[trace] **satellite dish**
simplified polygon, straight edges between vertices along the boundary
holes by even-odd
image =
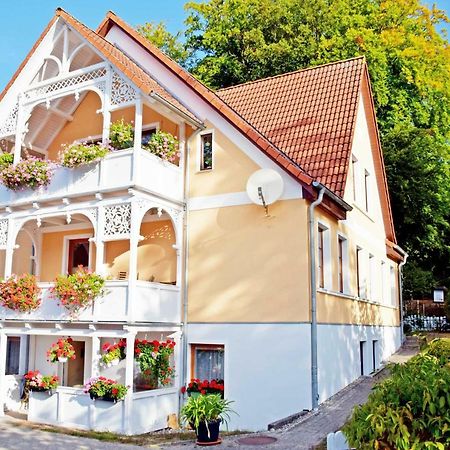
[[[272,169],[261,169],[251,175],[248,180],[246,190],[249,197],[252,202],[265,208],[267,215],[268,205],[272,204],[280,198],[283,192],[284,183],[280,174],[276,171]]]

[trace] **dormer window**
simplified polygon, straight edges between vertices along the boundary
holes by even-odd
[[[206,133],[201,136],[201,144],[200,167],[201,171],[207,170],[211,170],[213,167],[213,133]]]

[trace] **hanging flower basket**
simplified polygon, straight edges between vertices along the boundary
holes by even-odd
[[[135,340],[135,358],[138,362],[142,374],[155,379],[163,386],[170,385],[175,374],[175,370],[170,361],[171,355],[174,353],[175,341],[169,340],[162,342],[155,340],[151,341],[143,340]]]
[[[103,296],[105,293],[104,284],[105,286],[105,280],[102,276],[90,271],[86,268],[80,266],[74,274],[68,275],[59,275],[55,280],[55,285],[50,289],[51,295],[59,301],[72,315],[76,315],[82,310],[92,306],[96,298]]]
[[[75,350],[72,344],[73,341],[70,337],[66,339],[60,338],[55,344],[54,342],[47,352],[47,358],[49,362],[53,363],[60,362],[64,363],[68,361],[68,359],[74,360],[76,357]]]
[[[97,377],[91,378],[85,383],[84,388],[84,392],[89,393],[91,400],[101,400],[115,402],[120,401],[124,399],[128,391],[128,387],[124,385],[119,383],[115,380],[100,376],[101,377]]]
[[[25,274],[21,276],[14,275],[5,280],[0,282],[0,304],[5,307],[12,310],[24,313],[29,313],[39,308],[41,302],[40,293],[41,291],[37,284],[35,276],[29,274]]]
[[[100,363],[104,366],[108,367],[115,366],[119,364],[121,360],[125,359],[126,355],[125,353],[126,345],[126,339],[121,339],[116,343],[112,344],[108,342],[105,343],[102,348],[103,354],[101,357]]]
[[[59,162],[63,167],[74,168],[95,163],[104,158],[110,151],[109,147],[99,144],[84,144],[75,142],[71,144],[63,146],[63,150],[59,154]]]
[[[0,172],[0,178],[2,183],[8,188],[12,190],[17,190],[30,189],[34,190],[49,184],[51,180],[53,172],[53,168],[51,164],[44,160],[38,159],[33,157],[29,157],[16,164],[9,165]]]

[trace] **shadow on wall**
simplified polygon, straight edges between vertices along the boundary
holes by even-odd
[[[176,283],[176,272],[177,258],[176,251],[173,247],[175,240],[173,228],[170,223],[160,224],[156,222],[149,222],[143,224],[141,228],[141,235],[145,237],[138,245],[137,267],[138,279],[144,281],[149,281],[169,283]],[[128,240],[106,242],[106,266],[108,275],[115,279],[122,278],[125,273],[128,279],[129,265],[129,255],[130,253]]]

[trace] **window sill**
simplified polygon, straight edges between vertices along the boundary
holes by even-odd
[[[322,288],[317,288],[317,292],[330,295],[341,298],[343,298],[360,302],[366,303],[391,309],[397,310],[398,308],[390,305],[386,305],[381,303],[381,302],[371,300],[364,298],[362,298],[348,294],[343,293],[326,289]]]

